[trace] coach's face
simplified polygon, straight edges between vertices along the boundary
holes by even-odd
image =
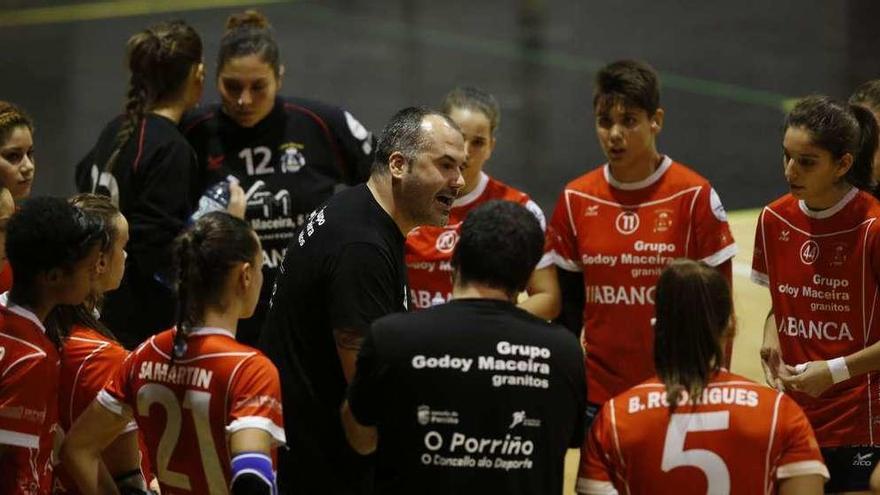
[[[402,205],[406,214],[414,225],[429,225],[442,226],[446,225],[454,201],[458,196],[465,183],[462,173],[466,160],[464,141],[461,133],[455,129],[443,118],[437,115],[428,115],[422,120],[421,129],[425,145],[419,154],[406,165],[405,169],[397,171],[400,182]]]

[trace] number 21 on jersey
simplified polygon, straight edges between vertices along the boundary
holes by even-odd
[[[190,412],[195,430],[201,462],[193,465],[201,464],[208,486],[209,493],[220,495],[228,493],[223,473],[213,439],[209,412],[211,393],[202,391],[187,390],[181,404],[172,390],[162,385],[152,383],[141,386],[137,394],[137,414],[143,417],[149,417],[151,405],[157,404],[164,409],[166,421],[164,430],[159,441],[156,454],[157,474],[163,484],[183,490],[192,491],[192,484],[187,474],[174,471],[169,468],[170,459],[178,448],[183,419],[183,409]],[[181,458],[179,452],[177,458]]]

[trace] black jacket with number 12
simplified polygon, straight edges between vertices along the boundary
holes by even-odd
[[[180,127],[196,152],[201,170],[205,172],[208,185],[224,180],[230,175],[237,178],[245,192],[247,204],[246,218],[260,238],[264,254],[264,282],[259,304],[255,316],[239,325],[239,340],[249,343],[255,342],[270,298],[272,287],[287,246],[296,230],[313,210],[324,203],[342,185],[352,185],[365,182],[369,176],[375,142],[373,135],[350,113],[344,109],[316,101],[298,98],[278,97],[270,114],[250,129],[240,126],[223,112],[219,104],[204,106],[186,116]]]

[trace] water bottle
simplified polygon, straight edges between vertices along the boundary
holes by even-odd
[[[230,183],[238,183],[238,179],[231,175],[228,175],[226,180],[218,182],[206,189],[200,198],[197,210],[190,216],[190,223],[194,223],[200,218],[211,212],[220,211],[226,211],[230,202]]]

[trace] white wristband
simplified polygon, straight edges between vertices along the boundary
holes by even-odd
[[[833,383],[836,384],[846,380],[850,378],[850,373],[846,364],[844,357],[840,357],[825,361],[827,365],[832,377]]]

